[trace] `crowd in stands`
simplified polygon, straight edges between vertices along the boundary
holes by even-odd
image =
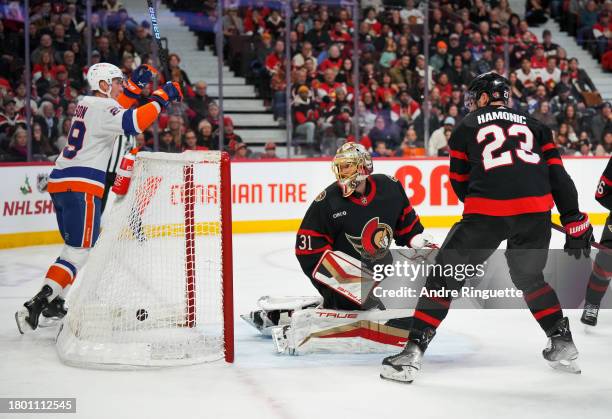
[[[529,113],[551,127],[564,154],[591,155],[609,155],[612,150],[610,104],[602,102],[591,80],[576,58],[568,57],[563,47],[556,44],[549,30],[540,39],[529,27],[544,22],[558,2],[526,1],[525,20],[510,8],[507,1],[429,1],[429,65],[426,65],[423,37],[425,2],[372,0],[363,2],[359,22],[352,21],[352,8],[339,2],[293,2],[289,37],[290,43],[291,116],[295,141],[302,142],[307,151],[329,155],[344,141],[355,140],[355,125],[359,128],[359,140],[373,151],[375,156],[443,156],[448,154],[447,140],[453,128],[465,115],[463,97],[466,87],[474,76],[491,70],[508,77],[512,85],[512,107]],[[269,102],[276,119],[285,119],[286,76],[285,13],[280,2],[238,1],[224,15],[225,56],[238,58],[230,62],[233,69],[256,84],[259,95]],[[582,7],[596,10],[598,22],[607,24],[611,3],[588,1]],[[428,142],[424,137],[424,89],[426,79],[429,86],[430,116]],[[359,59],[358,104],[355,108],[356,88],[353,77],[355,30],[358,36]],[[593,27],[589,34],[596,38],[601,52],[607,51],[610,31]],[[201,45],[214,41],[200,34]]]
[[[291,117],[294,140],[306,155],[331,155],[344,141],[360,141],[378,157],[446,156],[451,129],[466,115],[462,97],[470,80],[476,75],[492,70],[509,78],[512,88],[511,107],[527,112],[553,129],[556,141],[564,155],[612,155],[612,111],[609,103],[601,101],[591,80],[575,58],[570,57],[547,30],[540,39],[529,27],[554,16],[605,64],[609,48],[611,3],[607,1],[526,1],[525,20],[509,7],[507,0],[432,0],[427,3],[413,0],[362,0],[359,21],[354,21],[351,8],[341,1],[291,1],[290,44],[290,104],[286,104],[286,23],[285,1],[234,0],[227,2],[223,18],[224,56],[231,69],[252,84],[280,123]],[[23,9],[0,5],[0,161],[21,161],[26,159],[25,76],[32,79],[32,152],[36,160],[53,160],[65,145],[78,96],[86,94],[87,54],[85,50],[87,29],[82,2],[68,0],[64,2],[31,1],[30,16],[31,74],[24,74]],[[160,118],[159,151],[175,152],[190,149],[218,149],[219,105],[208,95],[206,81],[192,82],[178,55],[170,53],[167,77],[182,84],[186,100],[173,106]],[[90,24],[94,48],[91,64],[104,61],[118,65],[127,77],[141,63],[153,64],[151,31],[148,22],[135,22],[118,0],[97,0]],[[199,48],[214,48],[216,13],[215,0],[168,0],[164,1],[197,35]],[[224,119],[224,148],[236,158],[275,158],[275,143],[267,143],[262,154],[253,153],[234,129],[234,123],[227,115]],[[153,149],[153,130],[149,130],[135,139],[142,149]],[[429,51],[424,51],[423,28],[425,12],[429,21]],[[426,81],[429,87],[429,120],[425,123],[424,101]],[[359,55],[357,86],[354,79],[354,58]],[[354,51],[354,34],[358,37],[358,51]],[[143,102],[152,89],[144,88]],[[429,126],[429,138],[425,138],[425,124]]]

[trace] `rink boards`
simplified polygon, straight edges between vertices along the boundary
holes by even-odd
[[[232,162],[232,212],[234,233],[246,233],[295,231],[312,200],[328,185],[334,181],[330,159],[311,159],[289,160],[279,159],[275,160],[257,160]],[[46,190],[48,176],[53,166],[49,164],[34,163],[30,164],[13,164],[0,166],[3,181],[0,185],[0,248],[5,248],[41,244],[59,243],[61,239],[56,230],[55,214],[49,195]],[[449,180],[449,166],[447,158],[426,158],[422,159],[375,159],[374,171],[396,177],[404,186],[425,227],[449,227],[461,216],[462,206],[453,192]],[[597,182],[607,164],[608,158],[564,158],[565,166],[578,188],[581,209],[589,213],[594,224],[602,224],[608,214],[594,199]],[[182,203],[173,193],[167,193],[167,207],[178,210]],[[196,187],[208,185],[206,176],[196,174]],[[206,208],[207,199],[200,199],[196,204]]]

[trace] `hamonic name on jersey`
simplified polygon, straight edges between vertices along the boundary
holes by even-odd
[[[509,112],[501,111],[497,111],[493,112],[488,112],[477,116],[477,121],[479,125],[481,125],[491,121],[501,119],[521,124],[527,124],[526,117],[521,115]]]

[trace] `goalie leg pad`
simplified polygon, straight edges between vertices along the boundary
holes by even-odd
[[[310,353],[376,353],[396,351],[404,346],[407,340],[408,330],[400,328],[387,324],[388,320],[405,317],[406,310],[341,311],[318,308],[298,311],[293,314],[290,324],[273,328],[272,335],[277,352],[292,355],[300,355]]]

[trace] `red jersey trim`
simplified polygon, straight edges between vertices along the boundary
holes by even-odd
[[[450,157],[462,160],[468,161],[468,158],[466,153],[458,151],[451,150],[450,153]]]
[[[548,166],[554,165],[558,165],[563,166],[563,163],[561,159],[557,158],[550,158],[552,159],[548,159],[546,162]]]
[[[360,198],[355,197],[351,194],[348,198],[354,203],[363,206],[367,206],[373,199],[376,193],[376,184],[369,176],[366,181],[370,183],[371,189],[367,196],[363,196]],[[364,201],[365,198],[365,203]]]
[[[530,213],[548,212],[553,208],[554,204],[552,195],[550,193],[543,196],[535,196],[502,200],[477,197],[466,197],[464,204],[464,214],[478,214],[494,216],[509,216]]]
[[[600,179],[600,180],[604,181],[605,184],[609,186],[612,186],[612,180],[608,179],[606,176],[602,175]]]
[[[309,249],[311,250],[305,249],[296,249],[295,252],[296,255],[309,255],[321,253],[325,252],[327,250],[332,250],[332,247],[329,245],[325,245],[324,247],[315,249]]]
[[[417,222],[421,221],[420,220],[419,216],[417,215],[415,220],[407,227],[401,230],[397,231],[397,233],[395,233],[399,236],[402,236],[410,233],[413,229]]]
[[[452,172],[449,174],[449,178],[452,180],[458,181],[461,182],[465,182],[469,180],[470,176],[470,174],[460,174]]]
[[[330,236],[327,235],[313,230],[303,229],[299,229],[297,233],[299,235],[301,234],[310,236],[315,237],[319,237],[323,238],[331,244],[333,241]]]
[[[556,149],[556,145],[552,143],[547,143],[549,144],[546,144],[541,147],[541,151],[544,152],[554,149]]]

